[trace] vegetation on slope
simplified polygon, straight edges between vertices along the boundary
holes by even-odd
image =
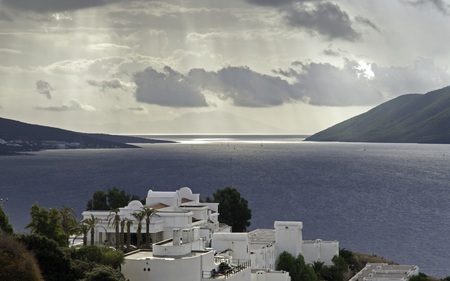
[[[365,113],[347,120],[311,136],[305,139],[308,141],[331,141],[354,142],[383,142],[406,143],[450,143],[450,86],[424,94],[410,94],[401,96],[380,105]]]

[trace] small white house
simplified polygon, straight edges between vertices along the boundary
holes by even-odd
[[[350,281],[364,280],[365,281],[407,281],[411,276],[419,275],[419,270],[418,266],[414,265],[390,265],[386,263],[368,263],[364,268],[349,280]]]

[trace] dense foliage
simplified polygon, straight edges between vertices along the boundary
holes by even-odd
[[[219,222],[227,224],[232,227],[232,232],[243,232],[247,230],[251,223],[250,221],[251,217],[251,210],[249,209],[247,200],[241,197],[240,193],[234,188],[230,187],[225,188],[216,190],[213,194],[212,198],[207,197],[205,202],[212,202],[219,203]]]
[[[133,200],[140,200],[139,196],[135,195],[128,194],[125,190],[120,190],[116,187],[114,187],[107,190],[107,192],[100,190],[93,193],[93,198],[88,201],[86,206],[86,210],[113,210],[128,205],[129,202]]]
[[[32,253],[26,249],[26,247],[12,236],[7,234],[0,234],[0,280],[17,280],[40,281],[44,281],[38,265]]]
[[[5,212],[4,212],[2,204],[0,202],[0,235],[1,233],[12,234],[13,232],[13,228],[9,221],[9,218]]]

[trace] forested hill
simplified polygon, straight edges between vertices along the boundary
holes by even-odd
[[[163,141],[132,137],[108,135],[104,134],[90,134],[82,133],[45,126],[30,124],[4,118],[0,118],[0,139],[1,139],[9,143],[16,143],[27,144],[35,148],[39,149],[44,146],[44,142],[62,142],[70,144],[76,143],[78,148],[137,148],[137,146],[128,144],[129,142],[138,143],[146,143],[165,142]]]
[[[367,112],[347,120],[311,136],[305,139],[307,141],[329,141],[352,142],[381,142],[404,143],[450,143],[450,86],[424,94],[411,94],[400,96],[376,107]]]

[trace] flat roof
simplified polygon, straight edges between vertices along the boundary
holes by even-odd
[[[408,273],[412,271],[418,270],[417,266],[413,265],[389,265],[385,263],[368,263],[365,268],[364,268],[354,276],[350,280],[365,280],[365,278],[372,279],[378,279],[401,280],[409,277]]]
[[[201,256],[202,255],[211,251],[212,250],[204,251],[193,251],[185,255],[179,256],[154,256],[153,252],[151,251],[145,251],[139,250],[124,256],[125,260],[136,260],[134,261],[143,260],[172,260],[187,259]]]
[[[273,229],[257,229],[248,233],[250,243],[253,244],[271,244],[275,242],[275,230]]]

